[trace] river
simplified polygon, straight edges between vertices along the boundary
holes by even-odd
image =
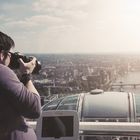
[[[123,76],[118,78],[119,79],[115,80],[117,81],[112,84],[117,86],[113,86],[112,89],[114,91],[125,91],[129,92],[140,93],[140,71],[136,72],[130,72],[127,74]]]

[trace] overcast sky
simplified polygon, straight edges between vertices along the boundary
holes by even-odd
[[[12,37],[15,41],[16,46],[15,50],[20,51],[26,53],[87,53],[123,53],[125,52],[140,53],[140,0],[0,0],[0,30],[6,33]]]

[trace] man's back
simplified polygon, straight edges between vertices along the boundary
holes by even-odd
[[[34,117],[34,116],[37,112],[40,113],[40,109],[38,108],[40,103],[40,97],[28,91],[25,86],[21,83],[13,71],[7,67],[1,64],[0,65],[0,75],[1,73],[0,80],[0,140],[3,139],[5,138],[3,137],[8,137],[5,139],[9,140],[32,139],[32,140],[36,139],[34,132],[31,128],[29,128],[23,116],[26,115],[24,116]],[[31,110],[32,110],[32,112],[28,112]]]

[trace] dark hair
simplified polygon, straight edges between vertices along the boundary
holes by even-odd
[[[15,44],[12,38],[4,33],[2,32],[0,32],[0,52],[1,50],[8,51],[15,46]]]

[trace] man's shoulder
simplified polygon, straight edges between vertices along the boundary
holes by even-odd
[[[10,68],[2,64],[0,64],[0,69],[10,69]]]
[[[8,67],[2,64],[0,64],[0,71],[1,75],[3,73],[13,73],[13,71]]]

